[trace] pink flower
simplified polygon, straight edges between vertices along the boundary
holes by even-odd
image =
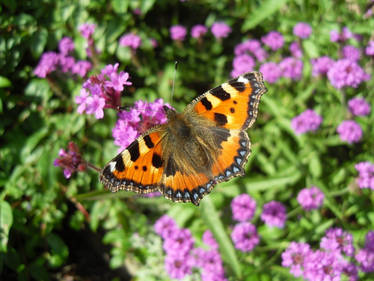
[[[221,38],[225,38],[226,37],[231,33],[231,29],[226,23],[222,22],[216,22],[212,24],[211,31],[213,34],[217,39]]]
[[[311,26],[307,23],[303,22],[300,22],[294,26],[293,30],[293,34],[303,39],[305,39],[309,37],[312,31],[312,30]]]
[[[194,38],[199,38],[203,36],[207,31],[208,30],[206,26],[198,24],[198,25],[193,26],[191,30],[191,36]]]
[[[95,24],[83,23],[85,24],[83,24],[79,26],[79,30],[82,36],[87,39],[91,39],[93,33],[94,33],[96,26]]]
[[[356,122],[352,120],[345,120],[338,126],[337,131],[339,135],[341,140],[349,143],[350,144],[358,142],[361,140],[363,133],[361,128],[359,124]]]
[[[119,39],[119,43],[121,46],[133,48],[131,49],[136,50],[141,44],[141,38],[137,35],[133,33],[129,33],[124,35]]]
[[[180,25],[175,25],[170,28],[171,39],[172,38],[174,40],[182,41],[184,40],[187,33],[187,32],[186,28]]]
[[[283,47],[284,41],[282,34],[276,31],[271,31],[266,35],[261,38],[261,40],[265,45],[269,47],[274,51]]]
[[[96,95],[92,96],[88,96],[86,102],[87,102],[86,109],[87,114],[95,114],[96,119],[102,119],[104,115],[104,111],[103,111],[105,104],[105,99]]]

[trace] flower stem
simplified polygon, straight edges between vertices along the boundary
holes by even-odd
[[[101,173],[101,169],[90,163],[86,161],[86,163],[87,167],[88,167],[94,170],[99,173]]]
[[[49,85],[53,92],[63,100],[67,99],[66,98],[66,96],[65,96],[60,88],[51,77],[47,76],[46,79]]]

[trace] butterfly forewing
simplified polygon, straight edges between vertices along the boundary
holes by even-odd
[[[217,126],[221,126],[230,129],[247,129],[253,124],[257,116],[259,102],[261,97],[267,90],[263,82],[262,74],[258,72],[250,72],[229,81],[217,87],[210,90],[193,101],[188,107],[192,106],[194,111],[207,118],[216,122]]]

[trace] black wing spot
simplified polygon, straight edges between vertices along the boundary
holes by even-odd
[[[246,88],[244,83],[243,82],[239,82],[236,80],[231,80],[230,82],[229,80],[229,85],[230,85],[238,91],[241,92],[243,92],[245,89]]]
[[[149,135],[147,135],[143,137],[145,143],[148,148],[152,148],[154,147],[154,143],[152,141]]]
[[[160,168],[162,166],[163,162],[163,160],[162,160],[160,155],[156,153],[154,153],[152,157],[152,165],[156,168]]]
[[[231,113],[235,113],[235,109],[232,107],[231,106],[230,111]]]
[[[201,102],[206,109],[207,110],[211,110],[213,107],[211,102],[205,97],[201,99]]]
[[[216,121],[217,125],[222,126],[223,126],[228,122],[227,119],[226,115],[219,113],[214,113],[214,120]]]
[[[123,161],[122,154],[118,154],[120,155],[117,155],[113,161],[116,163],[115,167],[117,171],[122,172],[125,168],[124,162]]]
[[[225,91],[222,87],[223,86],[219,86],[215,88],[211,90],[210,89],[210,93],[218,98],[223,101],[230,99],[230,94]]]
[[[142,169],[143,171],[147,171],[147,167],[145,166],[143,166]]]
[[[140,154],[139,148],[139,144],[138,140],[135,140],[128,148],[129,154],[130,152],[131,160],[132,161],[134,162],[139,158]]]

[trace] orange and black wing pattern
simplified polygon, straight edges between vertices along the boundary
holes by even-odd
[[[168,198],[176,201],[191,202],[198,205],[203,196],[210,192],[216,183],[227,181],[235,176],[244,175],[244,167],[251,152],[250,148],[251,144],[248,136],[245,130],[253,125],[257,116],[259,103],[261,97],[267,90],[264,84],[262,74],[258,72],[251,72],[242,75],[223,84],[207,92],[196,99],[187,107],[185,112],[192,110],[199,115],[214,122],[216,127],[206,129],[214,131],[214,136],[217,142],[216,147],[218,154],[213,165],[210,168],[210,174],[183,175],[183,173],[177,172],[175,177],[171,177],[163,190],[163,194]]]
[[[244,174],[244,166],[250,153],[250,141],[245,130],[253,124],[257,116],[259,102],[262,95],[267,91],[264,85],[261,73],[257,72],[249,72],[229,81],[209,91],[195,99],[180,116],[185,121],[194,127],[194,132],[189,139],[183,140],[182,145],[170,141],[173,137],[168,129],[176,123],[171,122],[154,128],[139,137],[123,151],[107,164],[102,171],[100,177],[101,182],[111,191],[126,190],[144,193],[159,191],[168,199],[178,202],[191,202],[197,206],[204,195],[208,194],[217,183],[228,180],[236,176]],[[183,131],[187,126],[182,125]],[[202,166],[201,163],[208,163]],[[202,160],[205,156],[206,161]]]
[[[158,185],[162,178],[163,172],[162,147],[161,143],[163,136],[163,131],[156,129],[144,134],[131,143],[128,147],[108,163],[103,169],[100,176],[100,180],[107,188],[113,192],[120,190],[125,190],[132,191],[143,194],[153,192],[158,190]]]
[[[183,167],[179,167],[174,163],[168,163],[165,167],[165,175],[160,186],[160,190],[166,198],[178,202],[191,202],[197,206],[202,198],[209,193],[217,183],[226,181],[236,176],[245,174],[243,167],[249,155],[250,142],[246,133],[239,130],[231,130],[233,131],[214,129],[217,139],[217,149],[220,152],[217,159],[211,167],[208,173],[202,168],[201,172],[186,174]]]
[[[200,115],[216,122],[217,125],[228,129],[235,129],[244,130],[252,126],[256,119],[258,111],[259,102],[261,97],[267,90],[264,84],[262,74],[259,72],[249,72],[227,82],[217,87],[210,90],[197,98],[190,104],[186,110],[191,110],[191,106],[194,111]]]

